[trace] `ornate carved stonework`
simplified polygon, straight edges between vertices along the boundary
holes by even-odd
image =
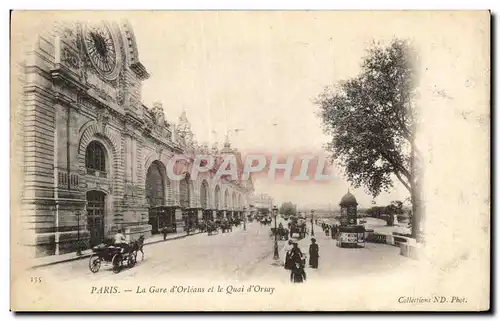
[[[137,138],[138,135],[137,135],[133,129],[133,128],[127,126],[123,131],[123,134],[130,137],[135,138]]]
[[[108,110],[106,109],[102,109],[97,112],[97,125],[98,129],[101,134],[104,134],[105,130],[106,127],[109,122],[110,115]]]
[[[194,136],[191,130],[191,126],[190,123],[187,118],[186,111],[184,110],[179,119],[178,125],[176,129],[177,133],[176,135],[178,138],[178,142],[182,147],[186,149],[193,150],[194,146]]]
[[[145,118],[144,123],[143,130],[150,132],[153,128],[154,124],[149,118]]]
[[[132,96],[129,99],[129,108],[131,108],[133,110],[138,110],[139,106],[139,104],[140,104],[138,100]]]
[[[127,88],[126,83],[124,71],[122,70],[119,75],[118,84],[118,90],[117,97],[116,102],[117,100],[118,105],[122,106],[125,102],[125,93],[127,92]]]
[[[71,26],[68,22],[63,28],[62,33],[62,39],[69,44],[76,48],[77,48],[77,42],[78,42],[76,25]]]
[[[158,145],[156,148],[156,152],[157,152],[159,158],[161,159],[162,155],[162,154],[164,150],[162,146]]]
[[[80,59],[77,53],[68,47],[67,46],[63,46],[61,53],[61,61],[72,69],[79,70],[81,66],[80,61]]]
[[[219,151],[217,142],[215,142],[212,147],[211,152],[212,155],[214,156],[219,155],[220,152]]]
[[[157,126],[164,127],[165,125],[165,117],[164,110],[163,106],[161,102],[156,101],[156,102],[153,103],[153,107],[152,111],[155,119],[155,123]]]
[[[134,196],[135,194],[135,189],[134,185],[130,184],[126,184],[125,187],[125,194],[127,195]]]

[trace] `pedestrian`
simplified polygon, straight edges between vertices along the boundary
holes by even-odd
[[[283,249],[282,257],[284,258],[284,261],[283,261],[285,269],[290,270],[292,269],[291,263],[293,263],[291,260],[290,253],[291,255],[291,250],[293,247],[293,241],[291,240],[289,240],[286,244]]]
[[[163,240],[166,240],[168,232],[167,226],[166,225],[162,228]]]
[[[294,283],[301,283],[305,281],[306,281],[306,274],[302,264],[298,263],[294,263],[293,266],[290,277],[291,282]]]
[[[299,263],[303,266],[305,263],[304,255],[303,254],[298,246],[298,243],[294,242],[293,241],[293,246],[291,250],[290,251],[290,257],[293,263]]]
[[[315,268],[315,269],[318,268],[319,248],[318,244],[316,244],[316,240],[317,239],[313,238],[311,240],[312,243],[309,248],[309,263],[310,267]]]

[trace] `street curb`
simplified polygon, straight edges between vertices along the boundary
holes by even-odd
[[[67,259],[63,259],[58,261],[47,263],[40,264],[32,266],[30,269],[34,269],[58,264],[60,263],[64,263],[79,260],[90,257],[93,253],[91,252],[78,256],[72,257]],[[146,242],[145,241],[144,246],[152,244],[156,244],[158,243],[181,239],[190,236],[191,236],[203,233],[201,232],[197,232],[187,235],[182,235],[171,238],[165,240],[161,239],[157,241]]]

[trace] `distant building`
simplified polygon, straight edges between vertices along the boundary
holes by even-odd
[[[272,208],[274,200],[272,197],[265,193],[261,193],[254,196],[252,200],[253,205],[257,211],[263,212],[267,212],[268,210]]]

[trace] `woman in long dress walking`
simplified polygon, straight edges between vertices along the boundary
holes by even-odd
[[[311,240],[312,243],[309,248],[309,263],[310,267],[315,268],[315,269],[318,268],[319,248],[318,244],[316,244],[316,240],[317,239],[313,238]]]

